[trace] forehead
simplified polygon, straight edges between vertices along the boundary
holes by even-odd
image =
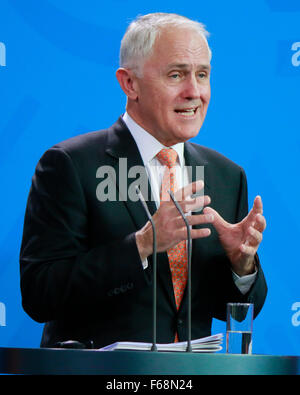
[[[209,53],[207,41],[205,39],[201,34],[193,30],[185,28],[164,28],[158,35],[154,44],[152,54],[148,60],[150,64],[155,64],[158,66],[166,66],[172,64],[192,64],[199,65],[204,64],[209,65],[210,63]]]

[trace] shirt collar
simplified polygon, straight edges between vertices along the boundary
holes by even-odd
[[[153,136],[139,125],[131,118],[126,111],[122,118],[132,135],[137,145],[145,165],[149,164],[155,157],[161,149],[168,148],[173,148],[177,153],[180,166],[183,167],[184,165],[184,143],[179,143],[174,145],[170,147],[166,147],[162,144]]]

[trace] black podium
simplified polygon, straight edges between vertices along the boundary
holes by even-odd
[[[184,375],[296,375],[300,373],[300,357],[290,356],[246,355],[241,355],[186,353],[127,351],[110,351],[102,352],[95,350],[55,349],[0,348],[0,373],[7,374],[43,375],[48,374],[56,375],[60,374],[89,375]]]

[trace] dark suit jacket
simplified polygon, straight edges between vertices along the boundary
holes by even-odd
[[[96,190],[101,180],[95,177],[99,166],[111,166],[115,169],[117,186],[119,175],[119,158],[128,158],[127,166],[144,165],[134,140],[123,122],[120,118],[109,130],[88,133],[65,141],[49,149],[40,160],[33,178],[26,211],[20,259],[22,302],[23,307],[30,317],[39,322],[46,322],[44,329],[41,346],[50,346],[56,342],[72,339],[82,341],[93,340],[96,348],[118,341],[152,341],[152,265],[150,256],[148,269],[143,270],[135,240],[135,232],[148,221],[140,202],[124,201],[111,201],[101,202],[97,199]],[[213,226],[211,237],[192,241],[192,339],[210,335],[212,318],[225,319],[225,307],[227,302],[250,301],[254,303],[256,316],[263,305],[267,290],[264,276],[257,257],[258,273],[256,280],[248,294],[242,295],[234,283],[229,262],[219,242]],[[211,206],[229,222],[234,223],[241,220],[248,212],[246,179],[244,171],[231,161],[212,150],[190,143],[185,143],[185,159],[188,166],[205,166],[205,193],[211,196]],[[186,325],[187,303],[185,294],[179,311],[176,310],[167,253],[158,253],[157,302],[157,342],[173,342],[176,330],[180,340],[186,339]],[[156,211],[155,203],[150,201],[148,205],[151,213]]]

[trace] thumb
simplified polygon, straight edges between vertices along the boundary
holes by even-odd
[[[203,209],[203,213],[207,215],[208,214],[212,215],[214,217],[214,221],[213,219],[212,223],[217,231],[218,233],[223,231],[227,229],[231,225],[223,219],[219,214],[217,211],[210,207],[206,207]]]
[[[254,200],[253,206],[246,217],[244,218],[244,222],[246,222],[246,221],[252,225],[253,227],[255,220],[255,218],[257,214],[262,214],[263,212],[263,208],[262,201],[260,196],[256,196],[256,197]]]

